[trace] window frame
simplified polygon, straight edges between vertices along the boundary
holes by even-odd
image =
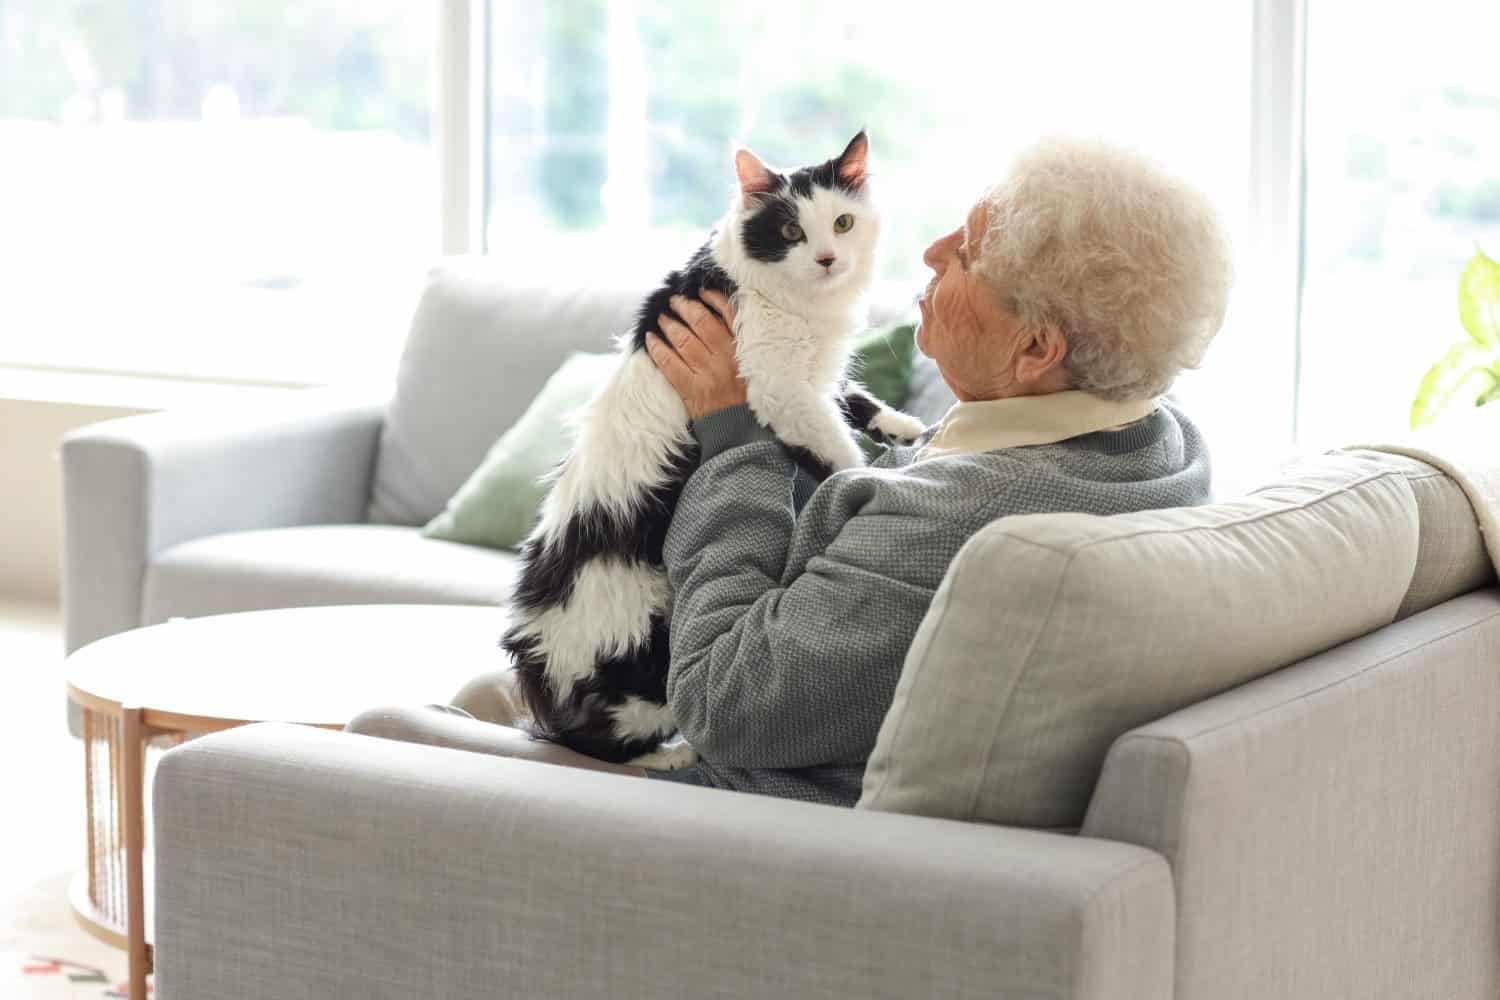
[[[489,38],[491,7],[489,0],[443,0],[439,3],[434,95],[434,144],[438,170],[440,253],[447,255],[483,253],[489,186],[488,150],[490,145],[489,102],[490,93]]]
[[[1240,252],[1241,279],[1235,296],[1255,295],[1262,304],[1256,318],[1281,335],[1270,339],[1267,348],[1279,354],[1278,364],[1289,376],[1273,389],[1267,416],[1278,430],[1278,437],[1289,445],[1296,441],[1301,375],[1301,306],[1304,280],[1306,0],[1253,0],[1251,51],[1251,119],[1247,244]]]

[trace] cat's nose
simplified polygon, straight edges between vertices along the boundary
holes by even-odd
[[[820,253],[815,258],[818,264],[830,269],[836,258],[833,253]]]

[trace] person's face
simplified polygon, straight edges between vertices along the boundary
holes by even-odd
[[[986,207],[982,201],[971,210],[963,225],[935,241],[925,252],[923,260],[934,273],[920,302],[921,320],[916,337],[918,349],[935,361],[946,382],[960,400],[989,398],[1011,381],[1008,375],[1021,333],[1019,322],[1001,305],[995,293],[971,269],[988,224]]]

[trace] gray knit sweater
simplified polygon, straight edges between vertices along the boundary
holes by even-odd
[[[997,517],[1062,510],[1106,514],[1203,503],[1208,499],[1209,458],[1197,429],[1183,414],[1164,403],[1154,414],[1121,430],[1095,432],[1050,445],[1020,447],[913,462],[919,446],[889,448],[868,466],[836,473],[813,490],[782,447],[743,405],[711,413],[694,424],[703,460],[685,486],[665,541],[664,558],[674,596],[667,696],[680,729],[701,756],[699,765],[673,772],[652,772],[655,778],[853,806],[883,718],[890,706],[906,653],[952,558],[968,538]]]

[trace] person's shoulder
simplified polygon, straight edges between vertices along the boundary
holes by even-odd
[[[884,466],[874,464],[843,470],[826,479],[817,493],[855,513],[884,514],[905,511],[921,511],[927,514],[948,509],[961,518],[964,509],[1030,490],[1046,473],[1041,464],[1012,450],[944,455],[913,460],[900,465]]]
[[[1158,409],[1163,411],[1179,424],[1194,425],[1187,408],[1180,400],[1170,396],[1163,396],[1158,399]]]

